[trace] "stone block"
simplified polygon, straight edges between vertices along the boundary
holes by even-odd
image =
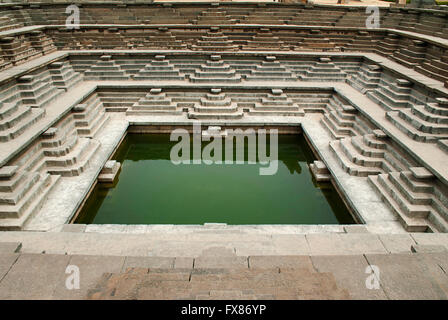
[[[58,128],[54,127],[52,127],[48,129],[42,134],[44,137],[54,137],[58,131]]]
[[[52,299],[57,288],[61,287],[65,288],[66,273],[65,273],[70,257],[66,255],[36,254],[21,254],[13,266],[0,283],[0,299]]]
[[[0,168],[0,179],[8,179],[12,177],[17,172],[18,168],[18,166],[4,166]]]
[[[162,90],[161,88],[154,88],[150,89],[150,94],[154,95],[159,94],[163,91]]]
[[[279,256],[249,256],[249,268],[262,268],[266,269],[277,268],[288,268],[303,269],[314,270],[311,260],[309,256]]]
[[[416,244],[412,237],[408,234],[380,234],[379,237],[384,246],[389,253],[411,253],[411,246]]]
[[[436,101],[437,102],[439,106],[444,107],[448,107],[448,99],[446,98],[437,98]]]
[[[347,233],[369,233],[365,225],[346,225],[348,226],[344,226],[344,231]]]
[[[383,132],[383,131],[379,129],[376,129],[372,131],[375,137],[381,139],[387,138],[387,134]]]
[[[111,160],[107,161],[103,168],[98,177],[98,181],[101,183],[113,183],[115,180],[120,170],[121,164],[118,162],[114,160]]]
[[[405,79],[397,79],[396,82],[397,86],[402,87],[408,87],[412,86],[412,82],[409,81]]]
[[[78,105],[74,106],[72,110],[75,112],[82,112],[86,111],[87,107],[87,105],[85,104],[76,104]]]
[[[348,290],[352,299],[387,299],[387,297],[381,288],[377,289],[368,289],[366,286],[366,279],[370,275],[365,272],[369,265],[366,259],[361,255],[355,255],[351,256],[312,256],[311,259],[314,266],[317,272],[322,272],[331,273],[334,277],[339,288]]]
[[[194,264],[194,269],[205,268],[248,268],[248,257],[232,256],[225,257],[219,256],[201,256],[196,258]]]
[[[168,269],[173,268],[174,264],[174,258],[162,257],[126,257],[122,269],[123,271],[129,268],[161,268]]]
[[[447,252],[448,254],[448,250],[445,246],[439,245],[423,245],[413,244],[411,247],[411,251],[415,253],[436,253]]]
[[[412,172],[412,174],[413,176],[418,179],[430,179],[434,178],[434,175],[428,170],[424,167],[412,167],[408,169]]]
[[[443,300],[448,299],[447,293],[442,289],[448,285],[448,278],[436,263],[429,263],[422,260],[417,253],[412,254],[373,255],[367,253],[366,258],[370,265],[378,267],[380,274],[379,276],[381,287],[385,292],[389,299],[411,300],[420,299],[430,299]]]
[[[62,232],[73,232],[77,233],[84,232],[86,229],[86,225],[84,224],[66,224],[62,226],[61,231]]]

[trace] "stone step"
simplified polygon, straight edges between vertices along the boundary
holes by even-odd
[[[413,107],[409,109],[400,110],[398,114],[400,118],[404,120],[408,123],[412,125],[415,129],[424,133],[433,134],[439,136],[446,136],[448,133],[448,117],[439,117],[435,116],[430,118],[426,116],[424,111],[419,111],[419,108]],[[425,108],[422,105],[421,109]],[[427,121],[431,119],[433,121]]]
[[[242,111],[230,113],[213,113],[207,112],[209,113],[201,112],[190,112],[192,111],[188,112],[188,118],[193,119],[214,119],[218,120],[223,119],[225,120],[230,119],[240,119],[244,116]]]
[[[414,140],[422,142],[435,142],[439,139],[445,139],[445,134],[438,135],[427,133],[421,132],[418,130],[411,124],[402,119],[397,111],[393,112],[389,111],[390,112],[386,112],[386,118],[394,124],[401,131]]]
[[[0,216],[2,216],[4,212],[8,212],[9,218],[0,218],[0,230],[22,230],[27,222],[39,211],[51,190],[58,182],[61,176],[44,175],[42,184],[37,184],[28,192],[26,197],[23,198],[19,206],[12,206],[15,208],[5,208],[0,205]],[[12,213],[15,217],[10,217]]]
[[[389,190],[382,185],[379,181],[379,175],[372,175],[368,177],[368,181],[370,182],[374,189],[381,197],[384,202],[394,213],[398,218],[401,223],[408,232],[430,232],[436,229],[425,219],[423,218],[410,217],[405,214],[402,210],[399,204],[393,197],[394,193],[391,194]]]
[[[5,142],[14,139],[19,136],[35,123],[41,119],[45,116],[45,110],[38,108],[31,108],[31,112],[30,115],[14,125],[14,126],[4,130],[0,131],[0,142]]]
[[[380,174],[384,171],[377,167],[365,167],[354,163],[349,159],[347,157],[344,150],[341,146],[340,140],[335,141],[330,141],[330,148],[335,154],[338,161],[344,170],[346,172],[350,175],[355,176],[368,177],[366,176]]]

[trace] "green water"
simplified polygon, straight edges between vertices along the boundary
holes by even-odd
[[[273,175],[259,175],[259,168],[266,165],[245,163],[241,164],[187,164],[173,165],[170,160],[170,149],[176,142],[169,142],[169,135],[141,134],[128,134],[114,156],[123,165],[118,181],[112,188],[99,184],[95,187],[75,223],[115,224],[200,224],[207,223],[248,224],[341,224],[354,223],[349,212],[330,183],[316,184],[307,165],[315,159],[302,135],[279,135],[278,160],[278,172]]]

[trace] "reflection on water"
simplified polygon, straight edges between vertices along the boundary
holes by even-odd
[[[259,168],[268,165],[254,164],[185,164],[175,165],[169,160],[171,147],[177,143],[169,141],[169,135],[141,134],[128,134],[114,157],[123,164],[119,180],[112,188],[100,184],[94,189],[77,219],[76,223],[117,224],[202,224],[208,222],[235,224],[323,224],[354,223],[345,206],[330,183],[319,184],[314,181],[307,165],[315,160],[303,136],[299,135],[280,135],[278,149],[278,169],[276,174],[269,176],[259,176]],[[204,141],[203,147],[209,143]]]

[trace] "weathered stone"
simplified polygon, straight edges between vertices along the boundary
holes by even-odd
[[[420,179],[430,179],[434,178],[434,175],[428,170],[424,167],[412,167],[408,169],[412,172],[412,173],[415,178]]]
[[[19,167],[17,166],[5,166],[0,168],[0,179],[8,179],[12,177],[17,172]]]

